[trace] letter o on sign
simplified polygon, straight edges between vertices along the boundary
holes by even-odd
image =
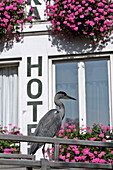
[[[38,79],[32,79],[28,82],[27,87],[27,93],[30,98],[35,99],[39,98],[41,96],[42,92],[42,82]],[[38,83],[38,90],[36,95],[35,93],[35,95],[31,93],[31,86],[33,82],[34,84],[34,82]]]

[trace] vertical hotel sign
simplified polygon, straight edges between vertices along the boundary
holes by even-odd
[[[36,101],[42,94],[42,83],[40,79],[39,78],[40,76],[42,76],[42,56],[38,56],[38,63],[34,64],[32,63],[31,58],[32,57],[27,57],[27,77],[31,77],[31,71],[34,67],[34,69],[39,69],[36,71],[38,71],[38,75],[37,76],[38,78],[36,78],[35,77],[29,80],[27,84],[27,94],[32,101],[28,101],[27,104],[28,106],[29,104],[32,108],[33,112],[33,122],[37,122],[37,107],[38,105],[42,105],[42,101]],[[34,93],[33,95],[32,91],[32,87],[31,87],[33,83],[36,83],[38,88],[35,90],[37,90],[35,95]],[[34,99],[35,101],[32,100]]]
[[[45,0],[27,0],[27,10],[29,14],[30,10],[30,6],[32,6],[33,10],[34,8],[33,14],[36,15],[38,20],[45,20],[46,19],[44,15],[44,10],[46,9],[46,5]]]

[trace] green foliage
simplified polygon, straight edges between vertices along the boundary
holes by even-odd
[[[20,143],[16,141],[8,141],[0,140],[0,153],[20,153]],[[0,127],[0,133],[5,134],[20,135],[22,135],[22,133],[20,133],[20,128],[19,128],[15,126],[12,128],[10,127],[13,125],[9,124],[9,129],[10,129],[9,131],[7,127],[2,128],[4,127]]]

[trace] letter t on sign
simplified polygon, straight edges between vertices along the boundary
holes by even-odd
[[[30,77],[31,75],[31,68],[38,68],[38,76],[42,76],[42,56],[39,56],[38,59],[38,64],[31,64],[31,57],[27,57],[27,76]]]

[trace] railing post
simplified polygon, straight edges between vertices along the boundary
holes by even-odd
[[[41,159],[41,170],[50,170],[50,165],[48,160],[46,159]]]
[[[57,161],[59,160],[59,144],[56,144],[55,142],[54,149],[54,160]]]

